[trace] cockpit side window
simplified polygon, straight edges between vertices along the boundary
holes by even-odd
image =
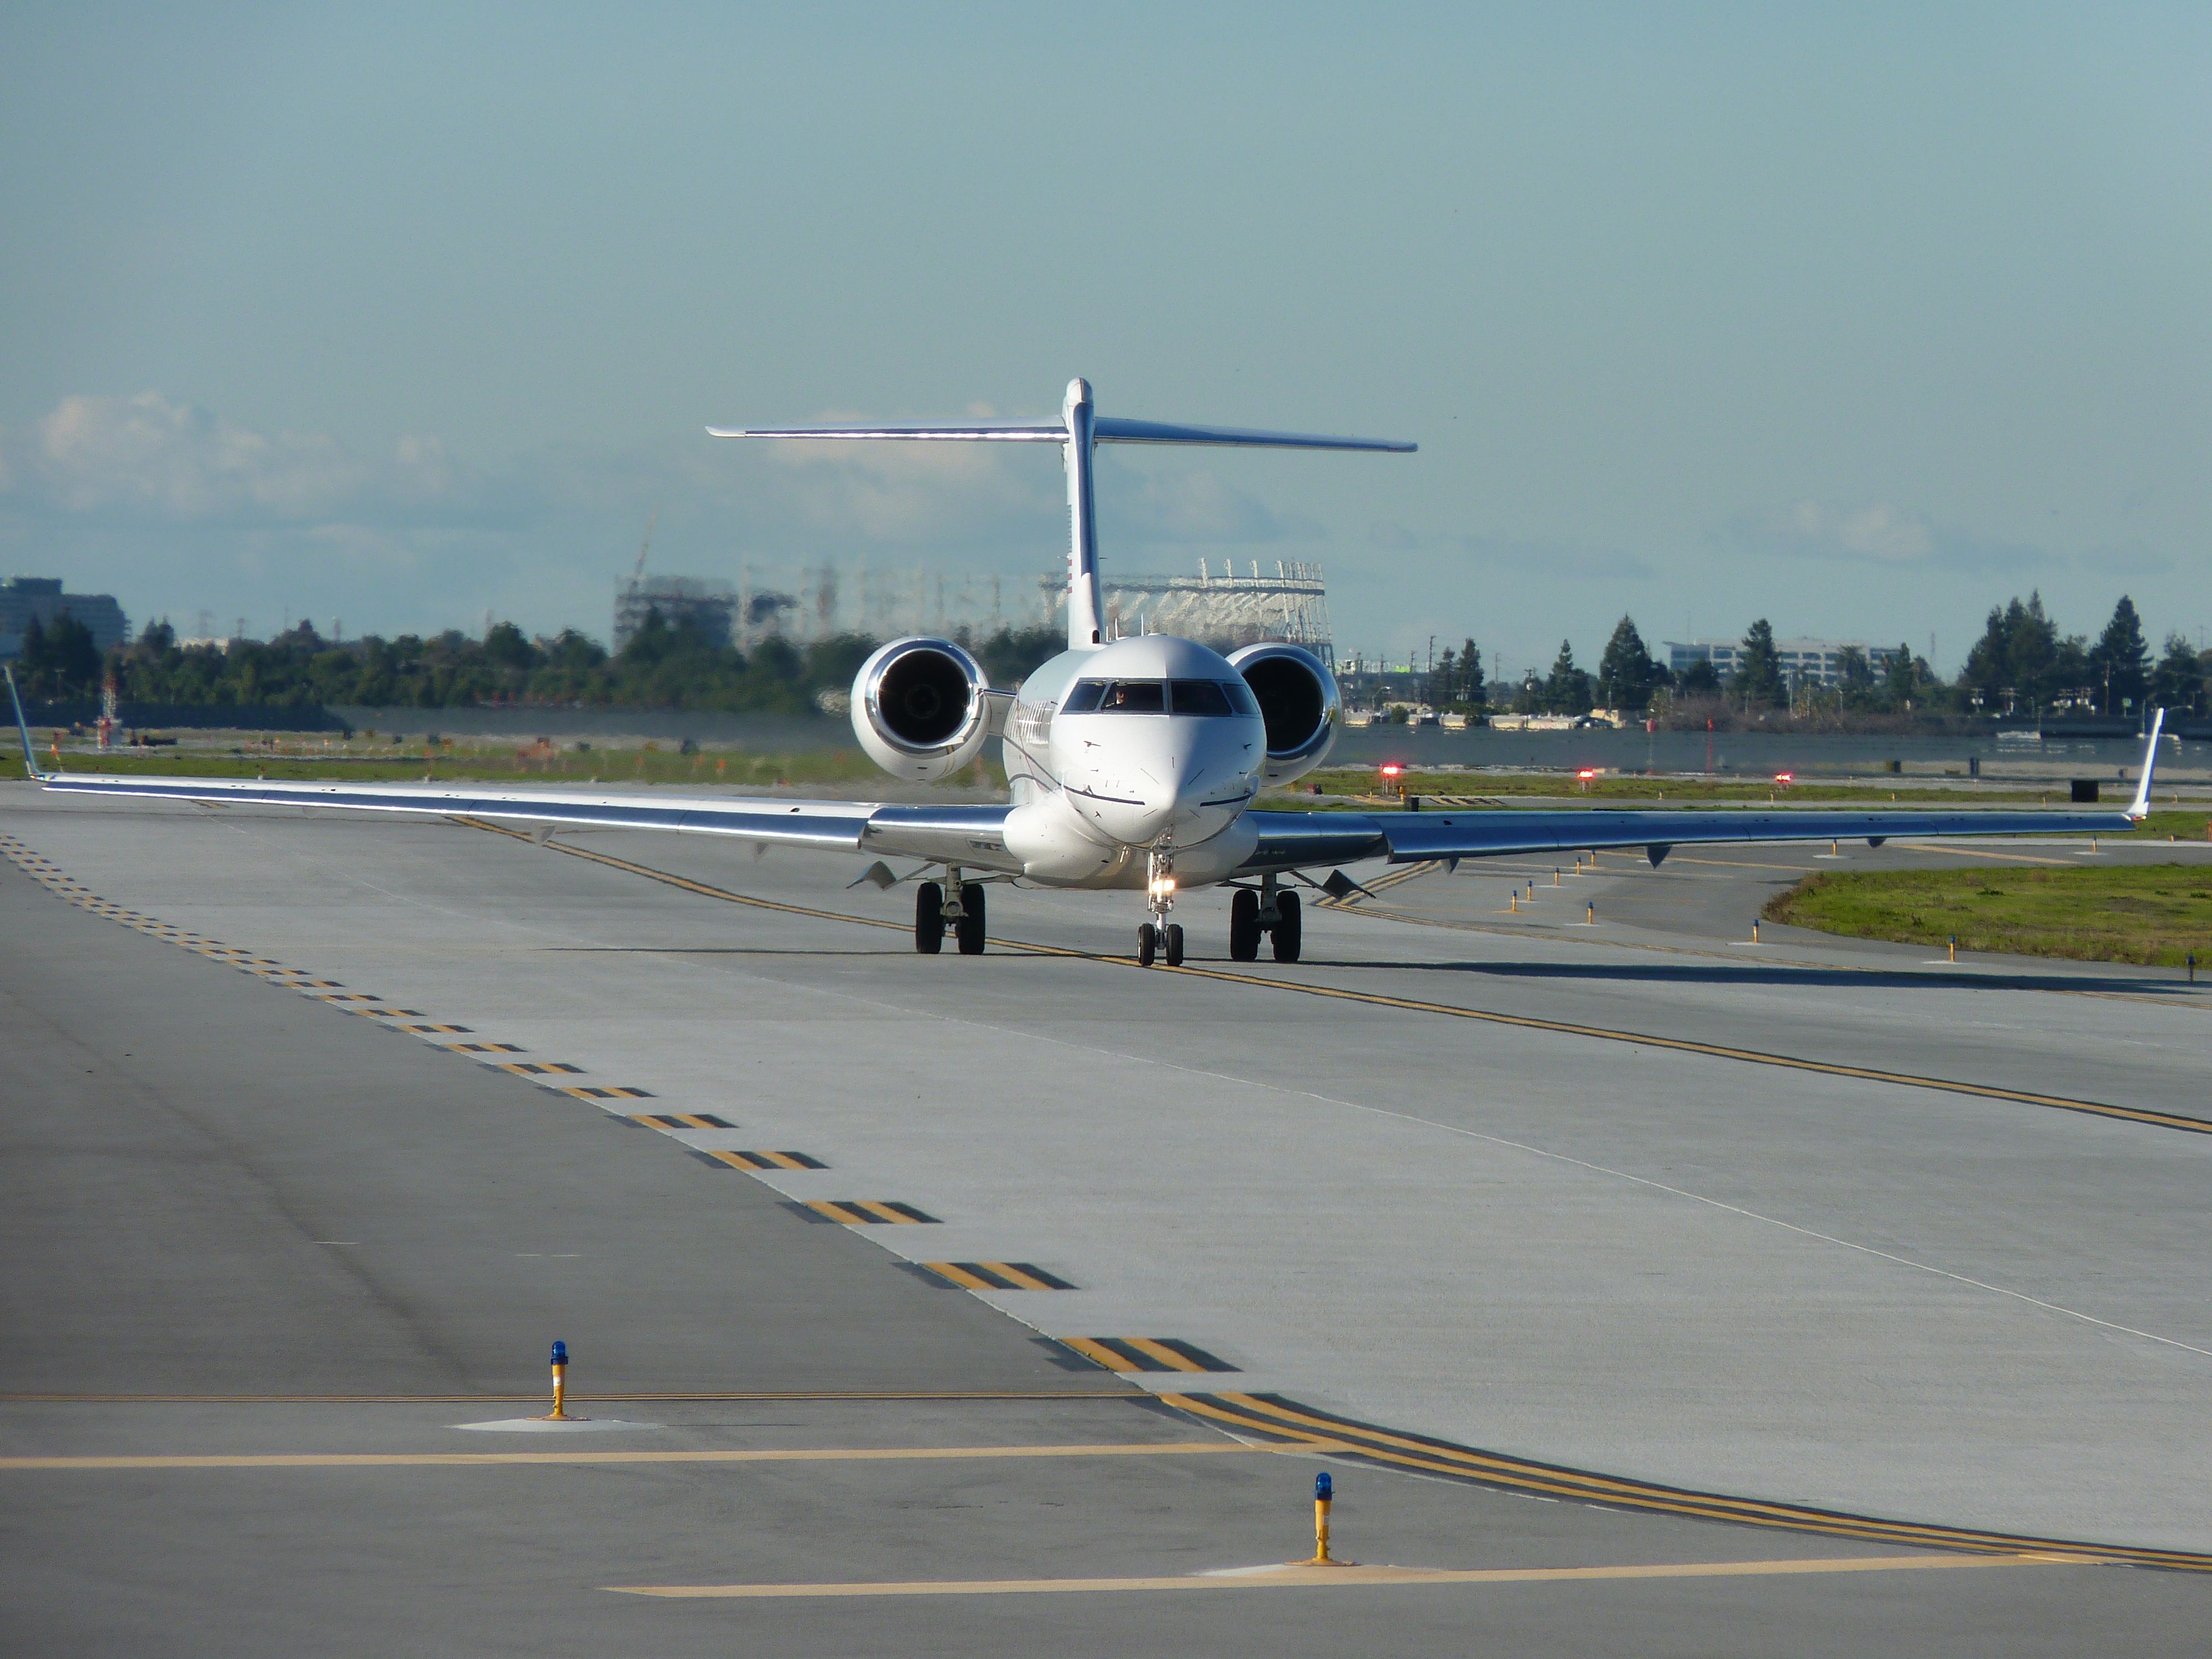
[[[1223,688],[1231,706],[1237,714],[1258,719],[1261,713],[1256,700],[1249,687],[1242,678],[1224,683]]]
[[[1090,713],[1097,709],[1107,687],[1107,683],[1096,680],[1080,680],[1071,688],[1060,707],[1060,713]]]
[[[1175,714],[1226,717],[1233,713],[1224,686],[1215,681],[1198,679],[1176,679],[1170,683],[1172,711]]]

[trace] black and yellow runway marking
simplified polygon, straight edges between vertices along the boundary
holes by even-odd
[[[810,1200],[799,1207],[829,1220],[848,1225],[925,1224],[938,1224],[938,1218],[903,1202],[871,1200]]]
[[[550,1074],[581,1075],[584,1067],[563,1062],[501,1061],[498,1062],[486,1062],[491,1068],[520,1076],[530,1077]]]
[[[1123,1373],[1206,1372],[1236,1372],[1240,1369],[1180,1339],[1138,1337],[1062,1337],[1057,1341],[1109,1370]]]
[[[1071,1290],[1076,1288],[1073,1284],[1030,1263],[995,1262],[928,1262],[921,1264],[930,1272],[962,1288],[975,1290],[1018,1290],[1032,1291]]]
[[[1429,1437],[1406,1433],[1324,1412],[1272,1394],[1201,1393],[1158,1395],[1164,1402],[1241,1436],[1480,1486],[1642,1512],[1661,1513],[1918,1548],[2004,1554],[2048,1553],[2090,1561],[2212,1572],[2212,1554],[2047,1539],[1869,1516],[1808,1506],[1737,1498],[1612,1476],[1483,1450]]]
[[[505,1043],[467,1042],[441,1045],[453,1052],[471,1054],[519,1054],[524,1052],[518,1045]]]
[[[1186,963],[1181,969],[1142,969],[1146,973],[1179,974],[1308,996],[1682,1053],[1739,1062],[2030,1105],[2198,1134],[2212,1134],[2212,1120],[1953,1079],[1812,1060],[1769,1052],[1419,1000]],[[884,931],[907,933],[910,924],[753,897],[593,850],[553,842],[547,844],[556,850],[719,901]],[[1136,958],[994,937],[990,943],[1036,955],[1079,959],[1135,969]],[[478,819],[462,817],[457,823],[530,842],[529,835]]]
[[[651,1114],[632,1115],[631,1121],[651,1127],[668,1129],[731,1129],[738,1127],[714,1114],[694,1113],[690,1114]]]
[[[570,1085],[548,1085],[556,1092],[575,1098],[592,1100],[626,1099],[648,1099],[655,1097],[649,1091],[629,1086]]]
[[[694,1156],[712,1164],[753,1172],[772,1170],[813,1170],[826,1169],[825,1164],[803,1152],[765,1151],[694,1151]]]
[[[398,1028],[410,1033],[422,1036],[471,1034],[472,1029],[465,1025],[448,1024],[422,1024],[405,1025]]]

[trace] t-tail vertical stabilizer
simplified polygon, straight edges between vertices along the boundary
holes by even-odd
[[[1069,515],[1068,574],[1069,645],[1075,649],[1103,643],[1092,457],[1097,444],[1108,442],[1413,453],[1418,446],[1406,441],[1144,422],[1096,416],[1090,384],[1079,377],[1068,382],[1060,422],[908,426],[852,425],[759,428],[707,428],[712,437],[811,441],[878,440],[1058,443],[1064,450]]]

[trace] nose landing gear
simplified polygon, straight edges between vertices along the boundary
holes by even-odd
[[[1154,848],[1149,856],[1147,892],[1152,919],[1139,927],[1138,933],[1138,959],[1140,966],[1152,967],[1158,956],[1164,954],[1167,966],[1181,967],[1184,959],[1184,929],[1168,921],[1176,888],[1171,851],[1164,847]]]

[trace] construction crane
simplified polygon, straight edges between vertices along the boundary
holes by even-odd
[[[641,579],[646,564],[657,519],[657,505],[649,512],[648,521],[633,571],[631,580],[633,585]]]

